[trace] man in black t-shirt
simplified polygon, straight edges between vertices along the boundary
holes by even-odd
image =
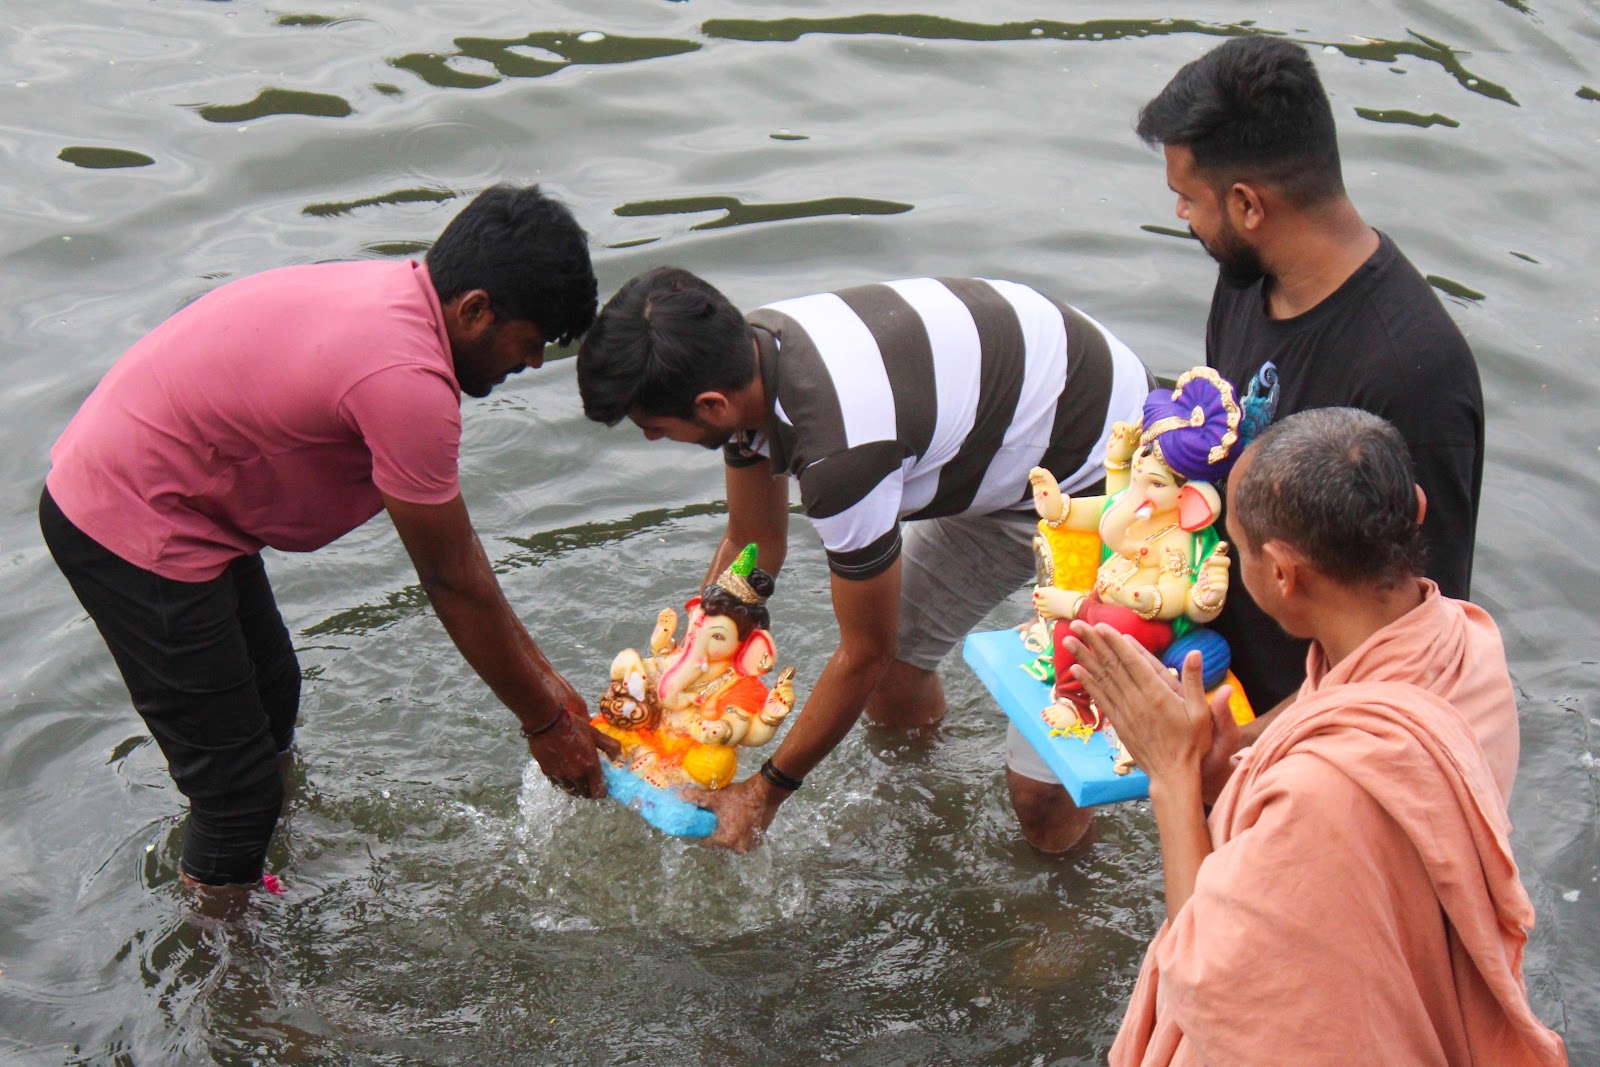
[[[1427,502],[1423,530],[1428,554],[1427,573],[1448,597],[1468,598],[1482,468],[1483,408],[1477,368],[1469,348],[1428,283],[1388,237],[1366,225],[1344,191],[1332,111],[1312,62],[1302,47],[1279,37],[1253,36],[1231,40],[1186,66],[1141,111],[1137,131],[1146,143],[1164,146],[1168,184],[1178,196],[1177,213],[1221,268],[1207,327],[1207,363],[1233,382],[1242,396],[1254,394],[1273,419],[1315,407],[1350,406],[1368,410],[1392,422],[1406,439]],[[1224,614],[1213,624],[1231,642],[1234,671],[1258,711],[1274,708],[1293,697],[1304,677],[1306,645],[1287,636],[1251,599],[1235,573]]]

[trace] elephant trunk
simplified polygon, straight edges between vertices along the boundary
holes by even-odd
[[[658,692],[663,708],[672,706],[691,683],[702,675],[705,664],[705,658],[700,649],[703,637],[703,616],[692,621],[687,631],[682,645],[671,658],[661,674],[658,684]]]

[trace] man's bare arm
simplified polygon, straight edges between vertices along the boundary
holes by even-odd
[[[587,727],[585,701],[550,664],[507,603],[460,496],[440,505],[413,504],[385,495],[384,504],[415,566],[423,588],[452,641],[479,676],[524,725],[530,751],[546,774],[562,787],[580,796],[603,796],[606,790],[595,750],[597,735]]]
[[[746,545],[753,542],[758,545],[758,566],[776,577],[786,557],[790,477],[783,475],[773,476],[769,463],[763,462],[742,467],[726,466],[726,489],[728,508],[728,526],[714,554],[703,584],[713,581]]]
[[[803,778],[847,735],[894,656],[897,642],[901,563],[897,560],[888,570],[870,579],[856,581],[832,577],[833,604],[840,628],[840,643],[771,760],[775,768],[791,778]],[[718,829],[707,843],[743,852],[759,845],[779,806],[790,794],[758,774],[720,791],[684,790],[686,797],[718,814]]]

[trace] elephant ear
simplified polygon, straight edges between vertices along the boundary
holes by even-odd
[[[1221,499],[1216,489],[1209,483],[1201,481],[1189,481],[1180,489],[1179,504],[1179,522],[1182,529],[1191,532],[1198,531],[1212,524],[1220,513]]]
[[[734,667],[739,674],[746,676],[754,676],[764,674],[772,669],[775,664],[775,645],[769,632],[763,629],[756,629],[741,644],[735,656]]]

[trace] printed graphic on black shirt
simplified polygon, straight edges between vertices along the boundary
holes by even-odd
[[[1240,441],[1248,442],[1256,438],[1272,424],[1276,415],[1280,394],[1278,371],[1274,362],[1269,360],[1263,363],[1249,383],[1241,405],[1243,413],[1240,430]]]

